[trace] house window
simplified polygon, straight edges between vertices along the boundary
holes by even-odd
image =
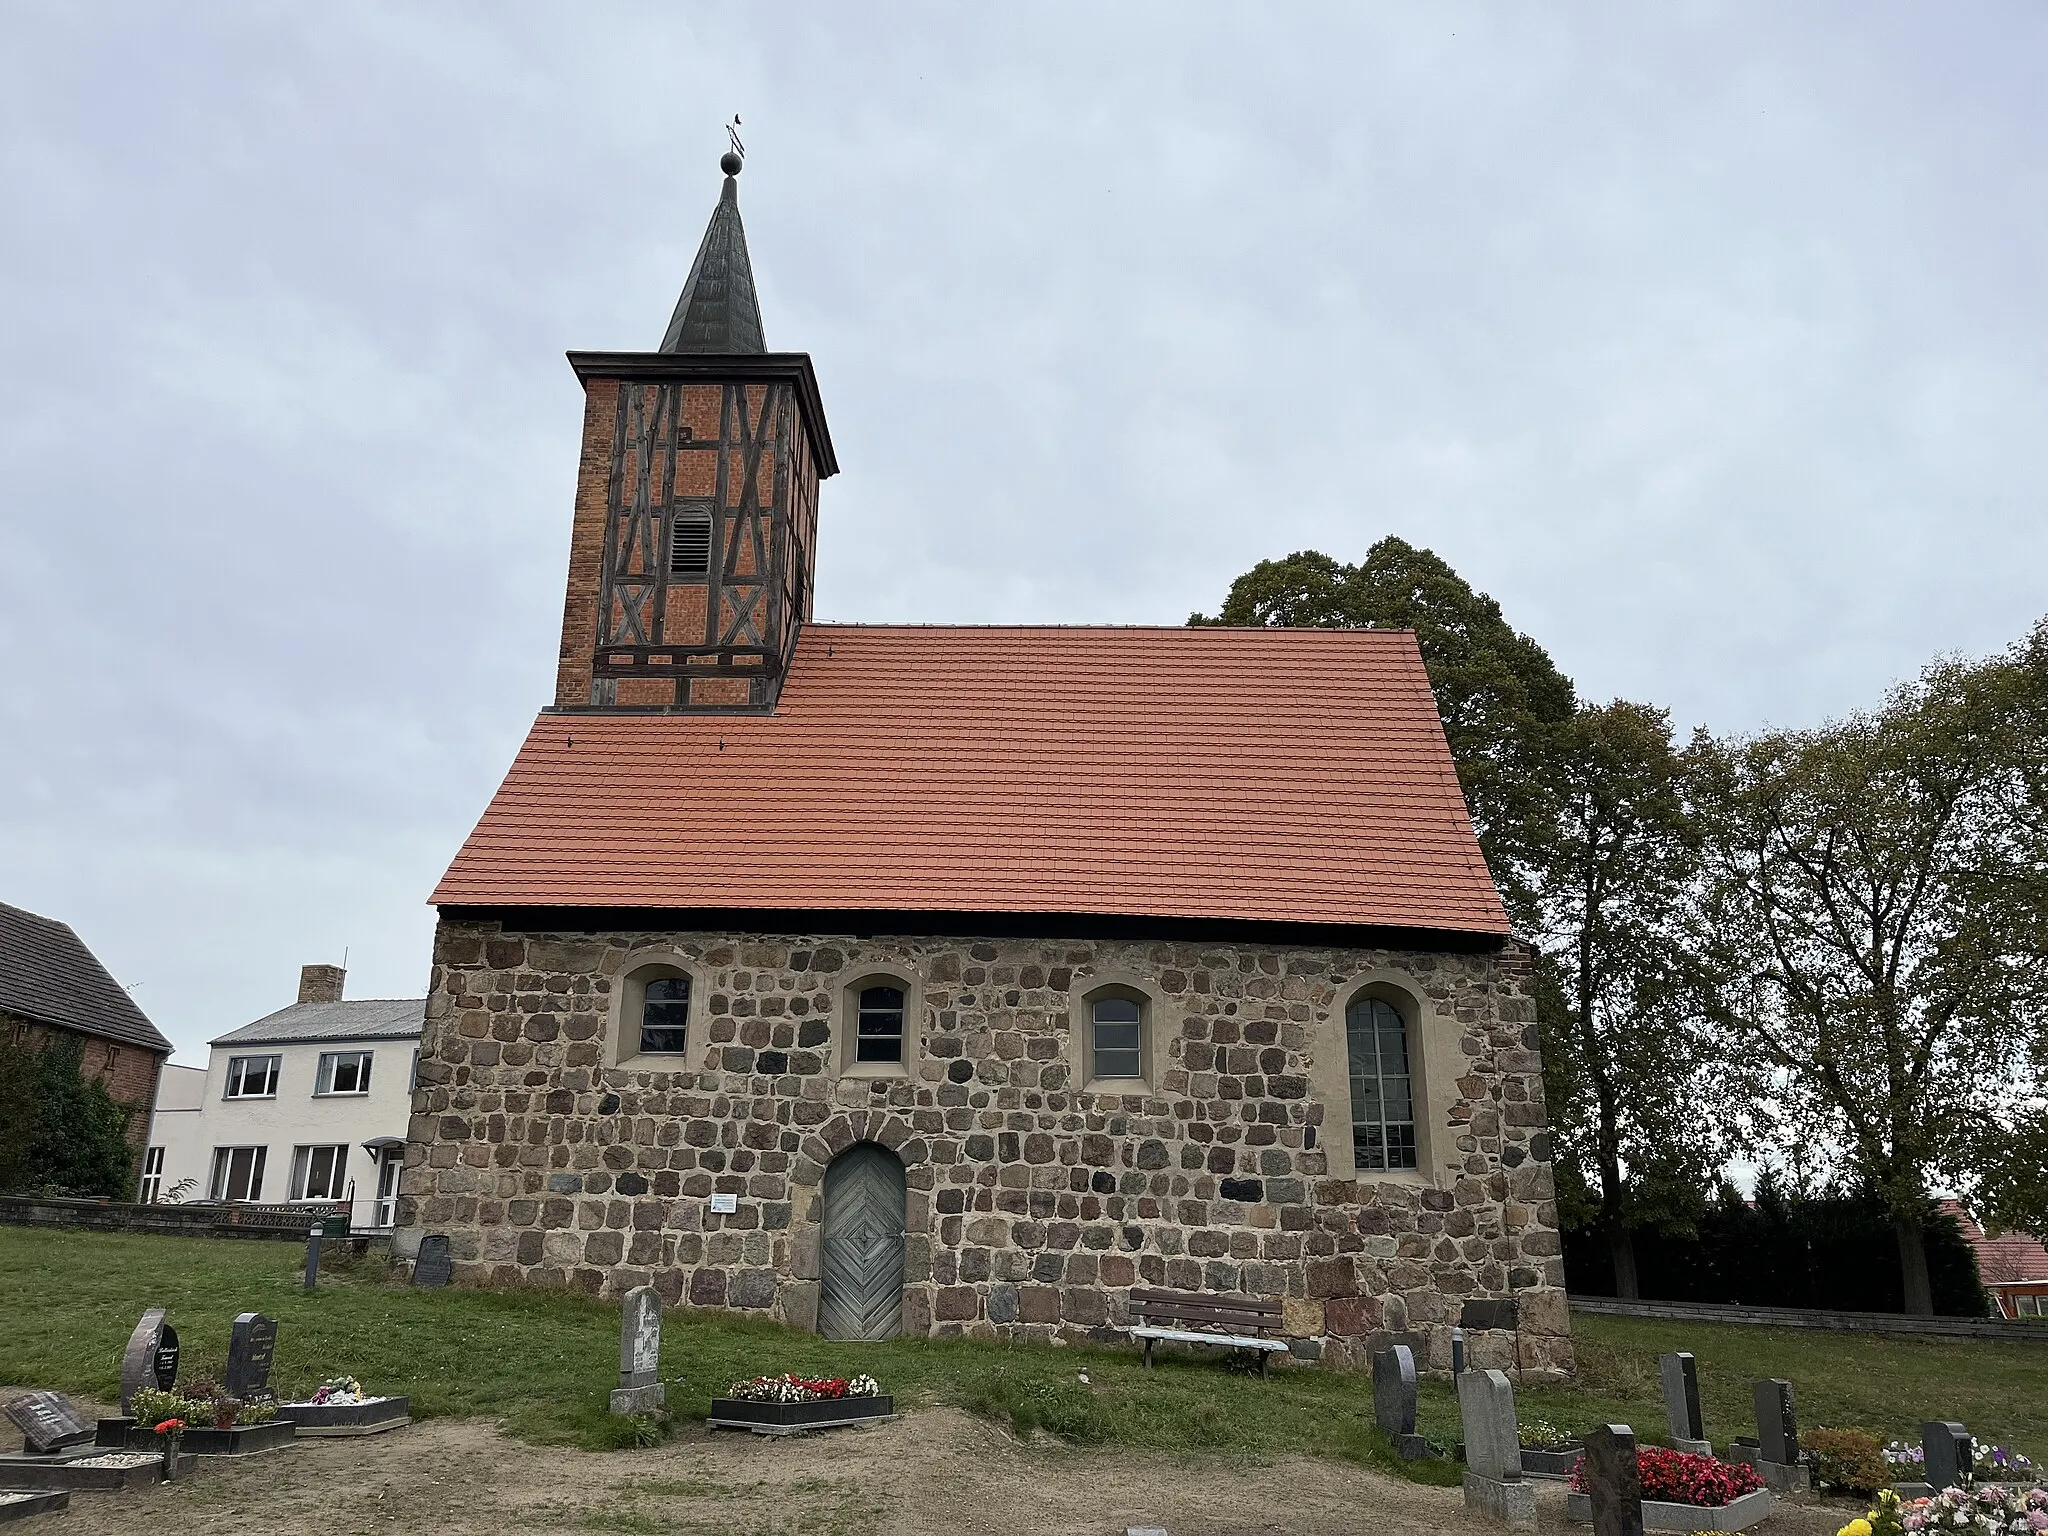
[[[294,1200],[339,1200],[343,1195],[347,1147],[343,1145],[299,1146],[295,1148],[288,1196]]]
[[[690,981],[686,975],[651,978],[645,984],[641,1015],[639,1051],[644,1054],[679,1054],[685,1052],[690,1001]]]
[[[2016,1316],[2032,1317],[2041,1315],[2039,1310],[2040,1298],[2032,1295],[2017,1295],[2014,1299]]]
[[[163,1146],[151,1146],[146,1151],[139,1197],[140,1203],[156,1203],[160,1197],[165,1150]]]
[[[118,1046],[109,1044],[106,1048],[105,1057],[105,1070],[111,1072],[116,1068],[121,1050]]]
[[[1397,1008],[1378,997],[1355,998],[1347,1010],[1346,1029],[1352,1111],[1354,1163],[1358,1170],[1414,1169],[1418,1166],[1417,1139],[1413,1102],[1413,1077],[1407,1027]]]
[[[323,1053],[320,1057],[315,1091],[316,1096],[366,1094],[369,1090],[373,1052],[368,1051]]]
[[[673,520],[670,556],[670,570],[672,574],[698,576],[707,574],[710,566],[712,523],[709,512],[687,511],[676,514]]]
[[[229,1099],[275,1097],[280,1073],[281,1057],[277,1055],[237,1056],[230,1058],[224,1097]]]
[[[876,1062],[899,1063],[903,1061],[905,990],[895,984],[877,984],[864,987],[859,991],[856,1015],[855,1062]]]
[[[209,1189],[210,1198],[217,1201],[257,1201],[261,1199],[261,1189],[267,1148],[261,1146],[219,1147],[215,1149]]]
[[[1091,1040],[1091,1079],[1142,1079],[1142,1049],[1143,1007],[1137,999],[1122,994],[1096,998],[1090,1005]]]

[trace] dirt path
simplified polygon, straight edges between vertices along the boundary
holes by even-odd
[[[874,1428],[779,1440],[690,1428],[660,1450],[604,1454],[528,1446],[502,1436],[489,1421],[435,1421],[363,1440],[313,1440],[242,1462],[207,1461],[193,1477],[144,1495],[74,1494],[71,1510],[23,1529],[58,1536],[131,1536],[138,1531],[258,1531],[286,1536],[405,1532],[474,1536],[502,1532],[728,1533],[735,1536],[1120,1536],[1127,1526],[1163,1526],[1175,1536],[1346,1536],[1435,1532],[1497,1533],[1500,1528],[1465,1514],[1460,1490],[1425,1487],[1340,1463],[1300,1458],[1271,1462],[1022,1444],[984,1420],[935,1409]],[[1830,1536],[1844,1516],[1838,1511],[1787,1509],[1762,1528],[1765,1536]],[[1542,1529],[1567,1531],[1558,1486],[1540,1484]]]

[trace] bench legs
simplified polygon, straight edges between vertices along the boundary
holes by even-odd
[[[1152,1368],[1154,1345],[1156,1341],[1147,1337],[1143,1342],[1143,1366],[1148,1370]]]
[[[1261,1350],[1260,1355],[1260,1374],[1262,1379],[1267,1379],[1269,1364],[1272,1357],[1272,1351]]]

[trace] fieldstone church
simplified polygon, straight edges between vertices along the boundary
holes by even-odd
[[[766,350],[729,155],[720,201],[658,350],[569,354],[587,397],[556,692],[434,895],[439,921],[399,1220],[401,1254],[446,1233],[461,1281],[618,1291],[649,1282],[672,1302],[754,1311],[837,1337],[959,1333],[1053,1339],[1118,1337],[1135,1287],[1242,1293],[1280,1301],[1292,1353],[1354,1366],[1393,1338],[1439,1369],[1462,1322],[1475,1361],[1543,1379],[1572,1363],[1528,957],[1510,930],[1472,831],[1414,637],[1406,632],[1187,628],[838,625],[811,620],[821,481],[838,469],[809,355]]]

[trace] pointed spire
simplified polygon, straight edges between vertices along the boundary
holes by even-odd
[[[765,340],[737,197],[737,176],[743,163],[739,154],[729,151],[720,159],[725,181],[702,243],[658,351],[666,353],[746,354],[766,352]]]

